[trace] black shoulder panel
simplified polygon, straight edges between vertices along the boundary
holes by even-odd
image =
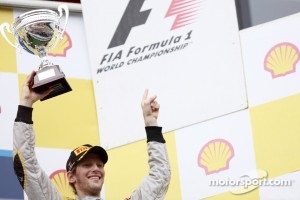
[[[25,176],[23,164],[21,159],[18,153],[14,156],[14,160],[13,162],[14,166],[14,170],[17,177],[23,189],[25,189]]]

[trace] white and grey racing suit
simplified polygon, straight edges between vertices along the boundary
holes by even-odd
[[[22,187],[30,200],[58,200],[71,199],[67,197],[61,196],[56,188],[52,183],[49,177],[40,166],[37,160],[35,152],[35,134],[33,128],[32,114],[33,108],[31,108],[19,105],[17,115],[15,120],[13,132],[14,132],[13,141],[13,156],[15,173]],[[133,200],[162,200],[166,194],[170,180],[171,175],[169,161],[164,138],[163,137],[161,127],[146,127],[148,158],[148,163],[150,168],[149,173],[128,199]],[[86,197],[80,200],[101,200],[101,197]],[[79,196],[75,198],[79,200]]]

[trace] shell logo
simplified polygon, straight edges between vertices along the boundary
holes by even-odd
[[[58,42],[56,46],[52,49],[50,51],[48,54],[50,56],[54,56],[54,57],[58,56],[62,57],[66,57],[67,50],[69,50],[72,46],[72,41],[68,33],[66,32],[64,32],[62,39],[59,41]]]
[[[217,139],[210,141],[204,145],[199,153],[198,158],[198,166],[205,169],[205,171],[206,175],[207,175],[220,172],[229,168],[229,163],[232,158],[233,158],[234,154],[234,150],[231,144],[227,141],[223,139]]]
[[[67,176],[67,171],[62,169],[63,170],[58,170],[54,172],[50,175],[50,179],[55,187],[56,187],[58,191],[64,199],[75,199],[75,195],[73,191],[73,189],[69,184],[69,182]]]
[[[297,64],[300,58],[299,50],[294,44],[286,42],[282,43],[280,43],[271,48],[267,54],[264,61],[264,66],[265,70],[271,72],[272,76],[272,78],[276,78],[282,76],[295,72],[296,68],[296,64]]]

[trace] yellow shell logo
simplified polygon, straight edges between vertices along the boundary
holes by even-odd
[[[203,146],[198,156],[198,166],[205,169],[205,173],[208,175],[213,173],[217,173],[223,170],[225,170],[229,168],[229,163],[232,158],[233,158],[234,154],[234,150],[231,144],[227,141],[223,139],[216,139],[211,141],[210,141]]]
[[[54,185],[57,189],[58,191],[64,199],[75,199],[75,195],[73,191],[73,189],[69,184],[69,182],[67,176],[67,171],[65,170],[57,170],[50,175],[50,179]]]
[[[275,46],[271,49],[270,49],[265,58],[264,65],[265,70],[271,72],[273,78],[276,78],[280,76],[284,76],[291,73],[295,72],[296,68],[296,64],[298,63],[299,59],[299,51],[297,47],[294,44],[290,43],[280,43]]]
[[[69,50],[72,46],[72,42],[70,37],[67,32],[64,32],[62,40],[60,40],[57,44],[54,49],[53,49],[47,54],[50,56],[54,56],[54,57],[58,56],[62,57],[66,57],[67,50]]]

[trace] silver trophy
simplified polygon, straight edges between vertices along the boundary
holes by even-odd
[[[47,59],[47,55],[50,50],[55,47],[58,41],[62,39],[68,19],[69,13],[68,7],[65,5],[61,5],[58,7],[59,15],[52,10],[44,9],[38,9],[27,12],[17,17],[12,24],[12,31],[10,30],[10,26],[7,22],[0,25],[0,30],[2,35],[8,43],[20,51],[22,49],[32,54],[37,55],[41,58],[41,63],[37,70],[34,79],[33,90],[38,93],[40,93],[51,88],[52,92],[41,100],[45,100],[70,91],[72,90],[66,79],[64,74],[58,65],[54,65]],[[8,38],[5,32],[5,30],[14,36],[16,44],[13,44]],[[65,13],[65,22],[62,28],[60,24],[60,20],[63,15],[63,9]]]

